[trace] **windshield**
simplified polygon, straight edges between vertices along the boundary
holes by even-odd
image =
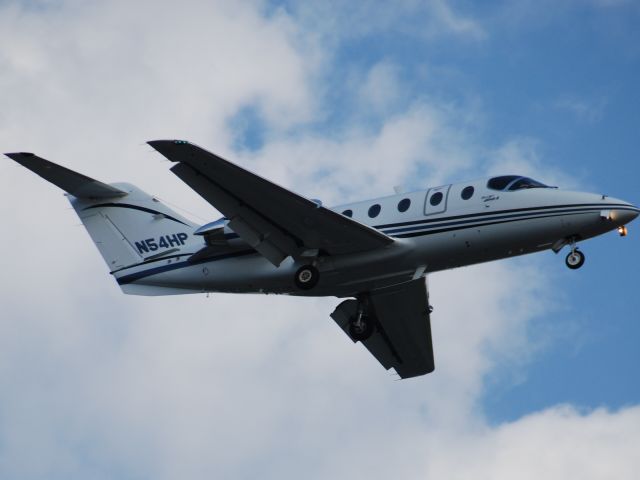
[[[526,177],[514,175],[495,177],[488,181],[487,186],[489,189],[504,191],[502,190],[513,191],[522,189],[539,188],[551,188],[546,185],[533,179]]]
[[[520,190],[518,189],[541,188],[549,188],[548,186],[528,177],[523,177],[511,184],[508,188],[509,191]]]

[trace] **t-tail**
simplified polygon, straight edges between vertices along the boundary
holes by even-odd
[[[194,250],[194,244],[201,245],[202,239],[191,236],[197,225],[170,209],[156,198],[144,192],[133,185],[125,183],[105,184],[39,157],[31,153],[8,153],[7,156],[66,191],[69,200],[108,266],[111,273],[117,276],[120,270],[161,258],[192,254]],[[126,293],[149,294],[143,290],[130,289],[125,286],[121,289]]]

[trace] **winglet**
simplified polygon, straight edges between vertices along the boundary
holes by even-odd
[[[177,151],[175,150],[182,146],[187,145],[194,145],[189,142],[185,140],[153,140],[147,142],[150,146],[163,155],[168,159],[173,162],[178,162],[178,160],[174,160],[175,155],[171,155]]]
[[[25,167],[74,196],[80,198],[111,198],[124,196],[128,193],[121,190],[66,168],[44,159],[32,153],[26,152],[20,152],[16,153],[6,153],[5,155]]]

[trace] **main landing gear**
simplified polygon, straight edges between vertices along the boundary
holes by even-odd
[[[361,300],[358,305],[358,310],[356,315],[350,319],[349,326],[349,334],[355,341],[363,341],[369,338],[375,330],[375,317],[367,313],[366,311],[364,302]]]
[[[302,290],[310,290],[318,283],[319,279],[319,272],[317,268],[311,265],[304,265],[297,270],[295,274],[294,281],[297,287]]]
[[[576,247],[574,242],[571,246],[571,250],[566,257],[565,262],[568,268],[573,269],[579,269],[584,264],[585,260],[585,255]]]

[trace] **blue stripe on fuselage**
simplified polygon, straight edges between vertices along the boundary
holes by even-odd
[[[580,213],[594,213],[601,210],[608,210],[612,209],[621,210],[640,211],[640,209],[624,204],[612,205],[590,204],[537,207],[505,210],[497,212],[486,212],[430,219],[408,222],[400,222],[393,224],[387,224],[373,227],[393,237],[403,238],[423,236],[474,227],[478,227],[513,222],[530,219],[549,218],[564,216]],[[149,276],[190,266],[258,253],[252,249],[205,258],[194,262],[184,261],[152,268],[116,278],[119,284],[127,284]],[[122,269],[132,268],[144,264],[139,264]],[[513,212],[524,212],[516,214],[509,214]],[[393,228],[407,226],[412,225],[406,228]]]

